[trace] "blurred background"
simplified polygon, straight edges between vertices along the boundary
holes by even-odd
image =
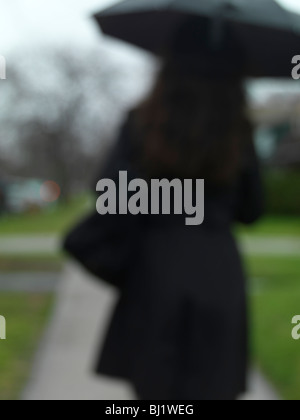
[[[6,58],[7,79],[0,81],[0,312],[7,319],[7,341],[0,341],[0,399],[41,398],[60,396],[67,398],[129,398],[130,394],[110,383],[100,384],[93,378],[83,380],[80,376],[88,372],[93,333],[104,323],[115,297],[113,291],[102,285],[102,289],[84,280],[85,274],[67,262],[59,250],[60,238],[81,216],[94,207],[93,182],[127,112],[149,89],[159,63],[149,54],[102,36],[90,15],[113,2],[106,0],[55,0],[41,2],[37,0],[0,0],[0,54]],[[263,167],[267,200],[267,214],[260,223],[250,228],[236,228],[250,276],[249,292],[251,299],[253,364],[261,371],[280,399],[300,399],[300,343],[291,339],[291,319],[300,313],[300,194],[300,81],[248,80],[249,111],[256,126],[256,143]],[[281,4],[300,13],[299,0],[280,0]],[[78,352],[72,356],[68,351],[75,346]],[[57,376],[52,380],[47,374],[52,370]],[[78,367],[79,356],[84,363]],[[47,346],[51,340],[53,348]]]

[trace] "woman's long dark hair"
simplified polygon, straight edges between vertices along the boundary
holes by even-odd
[[[189,22],[179,34],[163,65],[151,94],[135,111],[136,128],[139,134],[141,160],[143,168],[150,177],[173,176],[187,178],[203,178],[212,183],[222,184],[232,182],[236,176],[241,165],[241,158],[245,143],[252,141],[252,126],[246,114],[246,101],[243,84],[243,63],[240,52],[230,39],[217,51],[201,46],[197,52],[190,42],[199,38],[199,24]]]

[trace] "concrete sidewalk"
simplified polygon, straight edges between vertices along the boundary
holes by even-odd
[[[57,252],[58,249],[60,249],[60,240],[59,236],[55,235],[18,235],[2,236],[1,234],[0,249],[0,255],[7,255],[20,254],[24,255],[33,254],[51,254]]]
[[[99,336],[103,337],[107,321],[117,297],[114,291],[108,287],[91,279],[75,265],[69,264],[66,268],[63,280],[60,285],[57,303],[51,323],[38,352],[31,377],[23,395],[23,400],[132,400],[136,398],[134,392],[128,384],[92,375],[92,365],[100,343]],[[278,399],[275,393],[258,372],[252,372],[250,378],[250,393],[242,398],[248,400],[274,400]]]
[[[54,272],[16,272],[4,273],[0,272],[0,292],[15,292],[38,293],[44,293],[55,292],[59,284],[61,279],[61,274]]]
[[[291,256],[299,256],[300,252],[300,239],[295,237],[273,237],[264,236],[260,237],[244,237],[241,239],[240,246],[244,253],[248,255],[258,255],[263,256],[265,255],[282,257]]]
[[[59,250],[61,241],[60,237],[56,235],[16,236],[4,236],[1,236],[0,247],[0,255],[25,254],[52,254]],[[253,237],[243,236],[240,241],[241,248],[246,254],[255,255],[294,256],[299,256],[300,250],[300,239],[296,237],[282,236],[278,237],[264,236]]]

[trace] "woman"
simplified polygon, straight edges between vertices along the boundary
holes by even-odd
[[[243,55],[228,28],[224,29],[223,43],[216,46],[211,44],[207,35],[197,21],[189,21],[181,27],[174,39],[153,90],[147,99],[132,112],[124,125],[117,145],[101,176],[117,180],[119,170],[128,170],[131,178],[205,179],[205,222],[200,226],[185,226],[184,216],[113,216],[95,217],[94,224],[110,224],[127,241],[121,252],[124,263],[119,270],[120,257],[116,260],[115,277],[123,286],[96,368],[98,373],[130,380],[141,399],[156,400],[233,400],[245,391],[247,363],[247,316],[245,276],[237,246],[231,232],[234,222],[251,223],[258,219],[262,212],[262,194],[257,160],[253,144],[251,124],[247,117],[243,81]],[[113,268],[113,252],[109,258]],[[67,249],[73,248],[70,240]]]

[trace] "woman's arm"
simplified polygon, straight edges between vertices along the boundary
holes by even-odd
[[[95,201],[95,211],[89,215],[76,226],[72,230],[67,236],[64,241],[63,248],[67,252],[75,259],[79,262],[91,273],[115,286],[120,287],[126,282],[126,277],[136,253],[135,250],[137,246],[139,234],[139,220],[138,216],[113,214],[99,215],[96,210],[96,199]],[[115,181],[118,190],[119,171],[127,171],[129,175],[128,177],[133,176],[130,135],[128,121],[123,126],[116,144],[113,148],[100,174],[97,183],[101,179],[107,178]],[[117,195],[117,209],[118,207],[118,193]]]
[[[244,224],[251,224],[258,220],[264,214],[264,196],[262,176],[258,157],[253,143],[247,148],[245,159],[245,163],[240,176],[238,183],[236,206],[235,219]]]

